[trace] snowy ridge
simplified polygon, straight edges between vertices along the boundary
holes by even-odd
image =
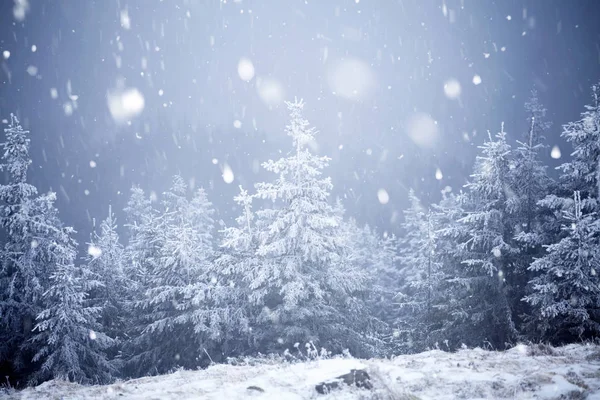
[[[435,350],[413,355],[402,355],[390,360],[339,358],[292,364],[283,363],[246,366],[214,365],[205,370],[193,371],[178,371],[167,375],[148,377],[102,386],[86,386],[60,381],[53,381],[9,395],[9,399],[196,399],[300,399],[488,399],[496,398],[519,399],[600,399],[600,345],[576,345],[538,350],[522,345],[504,352],[493,352],[480,349],[467,349],[452,353]],[[374,387],[372,391],[350,388],[320,396],[315,390],[315,384],[359,368],[365,368],[371,376]],[[247,390],[252,385],[265,391]]]

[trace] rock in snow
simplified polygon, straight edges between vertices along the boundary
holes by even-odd
[[[373,387],[370,381],[370,377],[366,370],[360,370],[352,369],[349,373],[336,377],[335,380],[323,382],[319,384],[315,387],[318,393],[323,394],[329,393],[334,390],[342,387],[344,387],[340,385],[343,383],[349,386],[355,386],[359,388],[372,389]]]
[[[452,353],[435,350],[413,355],[402,355],[389,360],[361,360],[350,358],[337,358],[292,364],[266,362],[250,366],[214,365],[205,370],[193,371],[178,371],[168,375],[148,377],[102,386],[87,386],[57,381],[47,382],[39,386],[7,394],[9,399],[184,399],[231,400],[252,398],[281,400],[314,399],[340,400],[351,399],[530,399],[577,399],[600,400],[600,345],[573,345],[557,348],[518,346],[507,351],[496,352],[479,349],[462,350]],[[315,390],[316,386],[336,377],[351,385],[341,385],[334,391],[320,395]],[[370,377],[371,392],[351,384],[357,382],[361,379]],[[351,377],[346,373],[355,370]]]

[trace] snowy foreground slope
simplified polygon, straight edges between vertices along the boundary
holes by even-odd
[[[348,358],[321,360],[295,364],[264,364],[256,366],[240,366],[218,365],[199,371],[180,371],[167,375],[137,379],[104,386],[81,386],[76,384],[54,381],[10,395],[9,399],[178,399],[281,399],[390,399],[413,400],[422,399],[600,399],[600,346],[584,345],[570,345],[544,351],[523,346],[518,346],[506,352],[490,352],[479,349],[463,350],[456,353],[448,353],[436,350],[414,355],[399,356],[391,360],[360,360]],[[315,391],[315,384],[346,373],[353,369],[365,368],[370,375],[374,386],[373,390],[347,388],[322,396]],[[251,386],[262,388],[264,392],[247,388]]]

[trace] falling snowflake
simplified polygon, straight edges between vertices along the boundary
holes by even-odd
[[[97,258],[101,256],[102,252],[102,250],[98,247],[93,245],[89,245],[88,250],[88,255],[92,256],[93,258]]]
[[[222,176],[225,183],[230,184],[234,181],[234,174],[232,170],[228,164],[225,164],[223,168],[223,171]]]
[[[253,64],[250,60],[246,58],[241,58],[238,64],[238,74],[241,79],[247,82],[248,82],[253,79],[253,78],[255,74],[255,69]]]
[[[384,189],[379,189],[377,193],[377,196],[380,203],[384,205],[388,203],[389,201],[389,196],[388,192]]]

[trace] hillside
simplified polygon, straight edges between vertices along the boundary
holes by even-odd
[[[504,352],[493,352],[480,349],[465,349],[453,354],[437,350],[414,355],[399,356],[391,360],[339,358],[293,364],[279,363],[267,363],[251,366],[216,365],[201,371],[178,371],[168,375],[142,378],[103,386],[82,386],[70,383],[54,381],[8,395],[9,399],[197,399],[243,399],[247,398],[289,400],[294,399],[458,399],[486,399],[495,398],[518,399],[600,399],[600,346],[588,345],[571,345],[559,348],[534,348],[521,345]],[[374,388],[370,390],[344,387],[327,395],[317,394],[315,384],[348,373],[352,369],[366,369],[371,377]]]

